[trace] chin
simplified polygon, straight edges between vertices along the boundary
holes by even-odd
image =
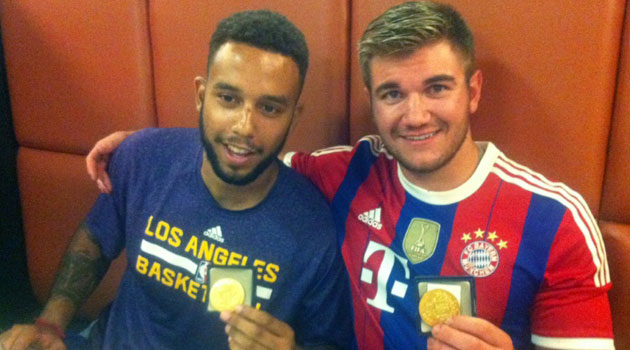
[[[256,180],[261,174],[255,171],[250,171],[246,173],[233,172],[229,171],[217,171],[215,168],[215,172],[219,178],[224,182],[231,185],[242,186],[248,185]]]
[[[439,158],[433,161],[427,162],[426,158],[419,161],[408,161],[403,164],[406,168],[414,172],[426,174],[436,171],[444,167],[447,162],[444,158]]]

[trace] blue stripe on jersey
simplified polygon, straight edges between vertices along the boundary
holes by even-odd
[[[553,199],[539,195],[533,193],[523,229],[522,237],[512,276],[509,298],[501,327],[512,335],[515,348],[529,349],[531,345],[530,336],[531,331],[530,316],[535,294],[543,281],[550,250],[555,238],[555,234],[566,212],[566,208],[560,203]]]
[[[332,209],[337,231],[339,247],[341,247],[345,239],[345,226],[347,218],[349,214],[351,204],[354,199],[359,188],[367,178],[371,168],[377,157],[372,154],[371,149],[371,144],[367,141],[362,141],[357,148],[355,154],[349,164],[347,172],[332,201],[331,207]]]
[[[418,312],[416,292],[414,281],[415,276],[439,276],[446,253],[452,230],[452,226],[457,208],[457,204],[438,206],[433,206],[420,201],[407,193],[405,203],[402,208],[400,216],[396,226],[396,236],[390,248],[397,254],[407,259],[403,249],[403,242],[406,231],[413,218],[419,218],[431,220],[441,224],[438,242],[433,255],[428,260],[413,265],[409,261],[410,276],[405,276],[406,272],[403,268],[394,268],[388,280],[388,304],[394,307],[394,313],[382,311],[380,323],[385,335],[385,349],[427,349],[426,338],[421,336],[416,328],[419,316]],[[404,300],[391,293],[396,282],[408,284]]]

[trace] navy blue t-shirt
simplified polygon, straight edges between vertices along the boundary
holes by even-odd
[[[294,329],[298,343],[304,345],[333,344],[344,349],[354,347],[351,304],[347,275],[338,246],[331,213],[323,197],[307,179],[282,165],[276,182],[267,197],[255,207],[240,211],[226,210],[218,205],[203,182],[200,170],[204,155],[198,129],[147,129],[128,137],[113,156],[109,170],[114,189],[111,195],[102,194],[89,214],[86,221],[108,261],[114,259],[125,249],[128,262],[117,296],[108,311],[101,316],[100,323],[105,326],[101,341],[104,349],[228,349],[227,338],[219,313],[207,311],[208,292],[206,271],[211,267],[234,265],[253,268],[254,284],[252,304],[286,322]]]

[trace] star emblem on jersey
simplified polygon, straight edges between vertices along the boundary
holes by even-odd
[[[414,264],[422,262],[430,258],[434,254],[437,244],[440,231],[440,224],[430,220],[418,218],[411,219],[411,221],[405,234],[403,242],[403,249],[408,259]]]
[[[500,258],[499,251],[508,248],[508,242],[500,238],[495,231],[487,233],[487,237],[485,238],[487,232],[480,229],[469,233],[463,233],[461,239],[465,243],[468,243],[463,250],[460,257],[461,266],[468,275],[480,278],[487,277],[494,273],[498,267]],[[497,240],[499,240],[497,244],[498,248],[493,244]],[[476,239],[469,243],[472,239]]]

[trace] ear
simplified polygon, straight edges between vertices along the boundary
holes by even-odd
[[[476,112],[481,97],[481,93],[483,80],[481,70],[477,69],[475,73],[471,76],[469,84],[469,97],[470,95],[469,109],[470,115]]]
[[[195,99],[197,112],[200,112],[203,105],[204,97],[205,99],[205,93],[206,79],[201,76],[197,76],[194,80],[195,85],[196,93]]]
[[[297,120],[301,118],[302,114],[303,114],[304,106],[301,102],[298,102],[295,109],[294,109],[292,118],[290,126],[289,133],[291,133],[294,129],[297,124]]]

